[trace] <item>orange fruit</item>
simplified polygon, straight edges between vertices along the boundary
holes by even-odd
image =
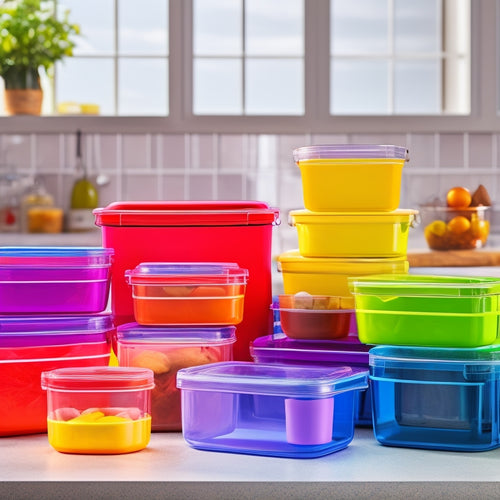
[[[456,216],[448,222],[447,227],[448,231],[452,233],[459,234],[466,232],[470,228],[471,224],[467,218],[463,216]]]
[[[472,197],[470,192],[467,188],[461,187],[452,187],[448,192],[446,198],[448,207],[461,208],[468,207],[471,203]]]

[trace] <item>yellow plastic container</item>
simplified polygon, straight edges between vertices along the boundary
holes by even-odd
[[[306,210],[291,211],[289,215],[289,224],[297,228],[299,249],[300,254],[305,257],[334,257],[351,258],[356,257],[367,258],[392,258],[406,256],[407,250],[409,229],[415,224],[418,211],[409,209],[389,212],[314,212]]]
[[[354,298],[349,289],[348,277],[352,277],[379,274],[402,274],[408,272],[409,264],[405,257],[375,259],[377,258],[353,259],[329,258],[310,258],[301,256],[298,250],[291,250],[278,255],[278,270],[282,273],[284,294],[295,294],[302,291],[308,292],[312,295],[331,295],[345,298],[342,304],[342,308],[354,308]]]
[[[386,145],[338,145],[332,144],[301,147],[294,150],[293,156],[301,172],[304,204],[305,208],[313,211],[346,212],[367,211],[392,211],[398,208],[400,200],[402,170],[407,158],[407,150],[402,147]]]
[[[63,453],[90,454],[119,454],[140,451],[149,444],[151,433],[151,392],[154,387],[154,372],[148,368],[106,366],[104,367],[63,368],[41,373],[41,385],[47,392],[47,434],[50,445],[56,450]]]

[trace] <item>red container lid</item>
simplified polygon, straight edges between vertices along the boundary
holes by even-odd
[[[129,391],[148,390],[154,388],[154,372],[148,368],[124,367],[116,367],[106,366],[104,367],[75,367],[55,369],[41,374],[41,381],[42,389],[48,389],[68,391]]]
[[[275,208],[270,208],[266,203],[257,201],[183,201],[165,202],[134,201],[130,202],[114,202],[104,208],[98,208],[93,211],[96,226],[229,226],[279,224],[279,210]]]

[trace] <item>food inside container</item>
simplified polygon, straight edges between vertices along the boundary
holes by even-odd
[[[235,263],[210,263],[206,262],[192,263],[145,262],[138,265],[135,269],[126,271],[125,276],[132,289],[135,319],[141,325],[238,325],[243,319],[244,302],[248,270],[242,269]]]
[[[344,366],[330,367],[292,366],[243,362],[223,362],[198,367],[186,368],[179,371],[177,377],[177,386],[181,389],[182,403],[183,435],[189,445],[195,448],[216,451],[295,458],[319,457],[346,448],[352,440],[354,431],[354,393],[367,387],[367,370]]]
[[[150,413],[151,391],[154,386],[153,373],[150,369],[142,368],[107,367],[94,368],[67,368],[48,371],[41,374],[41,386],[47,393],[47,430],[49,442],[58,452],[86,454],[110,454],[127,453],[142,450],[149,443],[151,431],[151,417]]]
[[[176,386],[176,376],[179,369],[224,361],[231,361],[233,357],[233,346],[236,339],[235,326],[217,327],[197,327],[193,326],[179,327],[165,327],[143,326],[136,323],[131,323],[118,326],[117,331],[117,356],[120,366],[140,367],[153,369],[155,386],[152,392],[152,405],[151,410],[153,431],[178,431],[182,430],[181,411],[181,399],[180,392]]]
[[[323,340],[344,337],[349,334],[349,329],[354,311],[351,307],[351,300],[346,297],[341,297],[318,295],[312,295],[306,292],[299,292],[292,295],[279,295],[278,308],[282,330],[288,337],[298,339]]]

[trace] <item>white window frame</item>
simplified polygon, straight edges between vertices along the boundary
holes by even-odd
[[[196,116],[191,113],[192,89],[192,0],[170,0],[169,5],[170,68],[169,72],[170,104],[170,115],[166,117],[85,116],[77,117],[45,116],[22,116],[0,117],[0,133],[64,133],[79,128],[86,133],[184,133],[321,134],[378,133],[425,132],[500,132],[500,120],[497,112],[498,62],[497,47],[498,27],[497,0],[471,0],[471,115],[411,116],[330,116],[329,111],[329,45],[321,35],[329,33],[329,0],[305,0],[305,74],[317,76],[305,81],[305,116]]]

